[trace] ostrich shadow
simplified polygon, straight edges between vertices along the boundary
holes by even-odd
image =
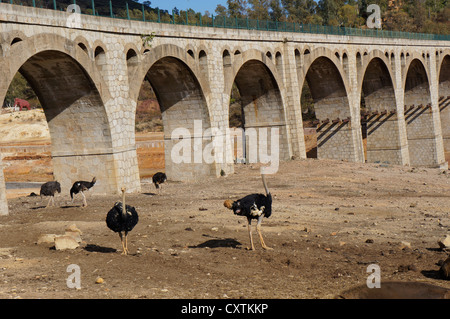
[[[92,244],[89,244],[83,249],[89,252],[109,253],[113,253],[117,252],[117,250],[113,248],[100,246]]]
[[[50,207],[39,205],[41,206],[30,207],[31,210],[35,210],[46,209],[48,208],[50,210],[51,208],[56,209],[54,208],[61,209],[80,208],[84,208],[83,207],[82,205],[74,205],[68,206],[70,205],[58,206],[50,206]]]
[[[232,238],[214,238],[216,239],[211,239],[197,245],[193,246],[189,246],[189,248],[229,248],[240,249],[242,244],[238,241]]]

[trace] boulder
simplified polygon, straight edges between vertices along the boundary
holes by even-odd
[[[44,234],[40,235],[37,241],[37,244],[53,244],[55,240],[56,236],[57,237],[59,236],[55,234]]]
[[[73,238],[79,243],[83,242],[82,241],[80,234],[80,232],[67,231],[67,229],[64,236],[69,236]]]
[[[438,245],[439,245],[441,249],[450,249],[450,236],[448,235],[447,234],[444,238],[438,241]]]
[[[450,257],[443,262],[443,263],[439,271],[439,273],[442,279],[449,280],[450,280]]]
[[[73,249],[77,248],[82,241],[81,236],[82,232],[79,230],[75,224],[73,224],[66,227],[64,235],[50,234],[44,234],[40,235],[38,239],[37,244],[54,244],[56,249],[59,250],[69,249]]]
[[[67,226],[65,230],[67,232],[78,232],[80,236],[81,234],[82,236],[82,233],[80,229],[79,230],[77,226],[75,225],[77,224],[72,224],[68,226]]]
[[[71,236],[59,236],[54,239],[55,244],[55,249],[58,250],[75,249],[80,246],[79,245],[75,238]]]

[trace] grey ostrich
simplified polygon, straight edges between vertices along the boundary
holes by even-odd
[[[50,201],[52,204],[52,206],[56,206],[55,205],[54,197],[57,192],[61,194],[61,187],[59,182],[55,181],[51,181],[46,183],[41,186],[40,192],[40,196],[50,196],[50,198],[47,204],[46,208],[50,207]]]

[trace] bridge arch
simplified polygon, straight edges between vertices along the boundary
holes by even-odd
[[[363,86],[363,79],[367,72],[368,66],[376,60],[383,64],[383,78],[388,81],[389,81],[395,91],[396,87],[396,84],[394,80],[394,75],[392,66],[391,62],[386,54],[379,50],[374,50],[364,56],[364,58],[361,57],[361,54],[357,55],[357,62],[359,61],[360,64],[358,68],[358,76],[357,74],[358,82],[358,95],[362,94]],[[386,78],[389,77],[389,79]]]
[[[430,74],[424,57],[419,54],[414,53],[406,58],[405,65],[403,72],[403,82],[405,111],[404,111],[406,126],[410,163],[413,166],[426,166],[433,167],[437,165],[440,161],[438,157],[435,129],[433,118],[433,112],[431,103],[430,80]]]
[[[206,78],[202,78],[202,74],[197,60],[188,53],[186,49],[173,45],[162,45],[152,49],[142,60],[140,66],[130,78],[130,97],[137,102],[139,92],[144,81],[148,80],[154,91],[161,109],[164,132],[165,164],[166,173],[169,179],[181,181],[186,180],[199,180],[207,176],[216,175],[216,168],[215,163],[210,163],[201,156],[203,150],[209,142],[203,138],[202,134],[208,134],[207,130],[211,128],[211,122],[210,113],[207,101],[207,95],[209,91]],[[176,140],[178,135],[171,137],[176,132],[181,132],[180,129],[187,134],[181,141]],[[179,152],[180,143],[187,146]]]
[[[238,54],[233,55],[231,60],[230,71],[225,78],[224,84],[224,93],[229,94],[233,85],[235,79],[238,73],[242,68],[244,64],[252,60],[258,61],[264,65],[268,70],[276,83],[276,84],[280,90],[283,90],[282,81],[275,64],[272,59],[266,56],[264,52],[254,49],[249,49],[251,50],[242,51]],[[226,48],[230,52],[234,52],[227,48]]]
[[[2,101],[11,82],[16,73],[20,72],[32,87],[41,102],[48,123],[52,145],[52,157],[54,176],[61,184],[63,192],[67,192],[74,181],[92,179],[95,175],[99,182],[94,191],[98,193],[110,193],[116,191],[115,180],[112,176],[115,169],[112,155],[113,151],[110,128],[105,104],[110,96],[101,76],[96,72],[94,63],[77,43],[60,36],[49,34],[40,34],[25,39],[12,47],[9,54],[15,58],[0,62],[8,71],[5,77],[0,80],[0,97]]]
[[[395,83],[389,60],[389,54],[383,54],[380,50],[376,50],[370,53],[369,57],[359,70],[358,79],[359,79],[358,96],[361,96],[361,117],[362,135],[365,140],[365,157],[367,162],[388,162],[394,164],[403,164],[401,149],[401,137],[397,114],[397,109],[395,91]]]
[[[447,52],[447,54],[442,54],[442,57],[438,61],[438,78],[439,92],[438,97],[442,131],[443,138],[444,144],[444,149],[446,156],[448,162],[450,159],[450,52]]]
[[[297,69],[297,73],[300,90],[303,90],[305,82],[308,84],[314,104],[315,115],[318,120],[317,135],[317,158],[343,159],[354,161],[358,158],[354,143],[354,139],[355,131],[351,124],[352,113],[350,107],[348,95],[348,82],[341,59],[337,57],[334,51],[321,47],[313,50],[303,55],[303,66]]]
[[[247,145],[243,145],[247,161],[258,161],[262,160],[259,156],[259,149],[252,154],[249,148],[258,140],[259,146],[265,145],[267,147],[266,154],[270,155],[272,148],[275,152],[276,150],[271,142],[277,131],[279,135],[278,150],[278,155],[279,159],[284,160],[289,159],[292,153],[288,135],[288,128],[286,119],[285,98],[285,94],[280,73],[280,65],[277,66],[276,60],[270,58],[262,51],[250,49],[233,56],[231,65],[225,69],[225,76],[224,95],[230,98],[233,84],[235,84],[239,92],[241,100],[241,105],[242,127],[247,135]],[[251,136],[255,139],[251,140],[250,134],[256,134]],[[281,59],[277,61],[281,64]]]

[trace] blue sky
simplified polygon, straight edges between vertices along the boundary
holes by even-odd
[[[191,8],[197,12],[203,13],[208,10],[213,15],[218,4],[222,4],[222,5],[226,6],[227,0],[168,0],[151,0],[151,7],[158,7],[161,9],[169,10],[170,11],[175,7],[181,10],[185,10]],[[139,1],[143,3],[143,0]]]

